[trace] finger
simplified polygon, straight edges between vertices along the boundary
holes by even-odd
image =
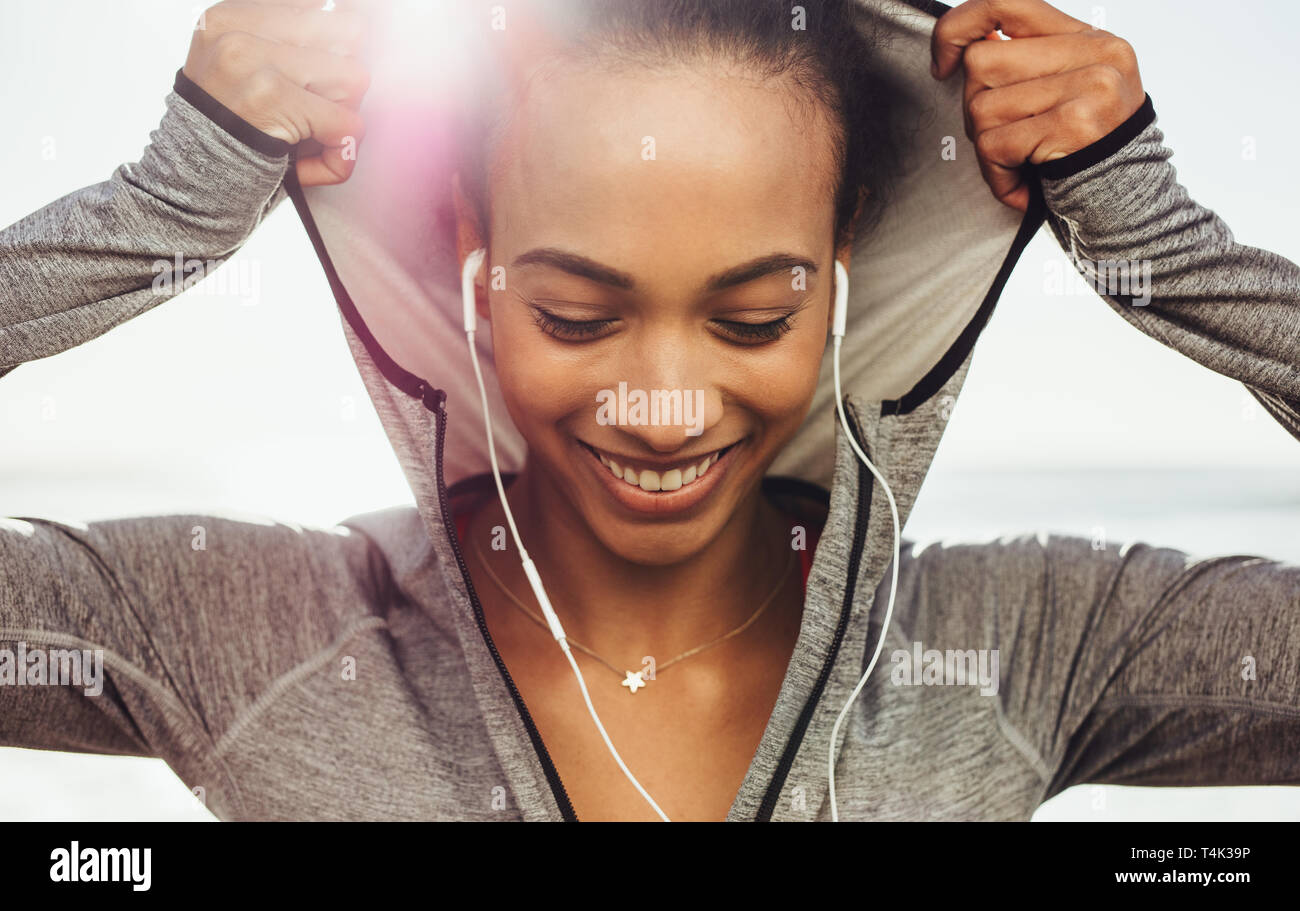
[[[235,81],[248,92],[259,91],[273,101],[278,100],[279,78],[284,78],[293,84],[335,102],[359,102],[369,87],[369,72],[358,58],[337,55],[318,49],[278,43],[248,32],[228,31],[223,33],[213,47],[213,59],[218,61],[226,79]],[[267,80],[268,72],[276,78]]]
[[[1024,165],[1027,161],[1039,163],[1068,155],[1063,145],[1079,129],[1070,122],[1077,117],[1073,102],[1067,102],[1037,116],[1017,120],[979,133],[974,140],[981,171],[995,198],[1015,207],[1014,203],[1027,200],[1028,179]]]
[[[356,58],[337,55],[315,48],[278,44],[253,36],[253,41],[264,43],[265,59],[295,84],[330,101],[342,103],[359,101],[369,88],[370,81],[369,72]]]
[[[333,102],[286,82],[286,90],[298,94],[294,104],[299,105],[307,122],[307,129],[304,134],[326,147],[358,146],[364,136],[364,121],[356,110],[346,105]]]
[[[292,84],[285,78],[283,85],[283,91],[296,94],[293,103],[305,121],[300,127],[300,135],[310,135],[311,142],[299,145],[299,151],[308,153],[294,162],[302,186],[312,186],[336,184],[347,180],[355,167],[360,144],[364,137],[364,122],[357,111],[346,105],[334,103]]]
[[[1111,33],[1099,30],[1091,30],[1085,33],[1026,38],[999,42],[979,41],[966,49],[962,62],[967,80],[967,97],[982,88],[994,88],[1100,63],[1110,64],[1122,73],[1135,73],[1137,57],[1129,43]]]
[[[337,185],[343,183],[350,177],[352,168],[342,166],[355,165],[355,162],[344,162],[340,160],[328,159],[323,155],[295,160],[295,171],[300,185],[305,187]]]
[[[971,115],[971,105],[974,98],[983,91],[1062,72],[1074,67],[1091,63],[1079,51],[1080,43],[1077,35],[1059,35],[995,42],[986,40],[974,43],[966,49],[962,62],[965,77],[963,91],[963,118],[967,136],[973,140],[975,131]]]
[[[295,169],[300,182],[304,186],[334,185],[342,183],[349,179],[355,168],[357,162],[356,145],[349,141],[337,147],[320,147],[319,143],[311,142],[312,153],[306,156],[298,156],[295,161]]]
[[[357,56],[364,50],[368,26],[366,17],[358,13],[341,10],[326,12],[301,6],[273,5],[251,0],[227,0],[207,11],[207,29],[217,36],[229,31],[246,31],[273,42],[304,47],[314,47],[337,55]]]
[[[931,37],[931,54],[936,78],[945,79],[955,70],[966,48],[992,32],[999,31],[1013,38],[1018,38],[1080,32],[1092,29],[1090,25],[1067,15],[1042,0],[969,0],[943,15],[936,24]]]
[[[1124,80],[1118,71],[1106,64],[1094,64],[1082,68],[1029,80],[1004,87],[981,90],[972,96],[966,106],[968,114],[968,135],[973,141],[978,134],[1016,121],[1039,116],[1067,104],[1074,118],[1071,125],[1079,140],[1106,135],[1125,121],[1132,112],[1124,108],[1116,108],[1106,102],[1119,92]],[[1076,137],[1064,137],[1058,141],[1060,149],[1072,144]],[[1081,141],[1078,148],[1089,143]]]
[[[983,178],[995,197],[1001,202],[1022,212],[1026,210],[1028,202],[1028,186],[1023,170],[1019,168],[1010,168],[987,161],[980,156],[979,164]]]

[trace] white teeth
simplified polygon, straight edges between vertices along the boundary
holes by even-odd
[[[698,463],[689,465],[684,468],[673,468],[661,473],[648,469],[637,470],[630,466],[621,466],[611,458],[597,451],[598,456],[614,477],[620,478],[629,484],[650,492],[673,491],[694,482],[705,475],[709,468],[720,458],[720,451],[715,452]]]

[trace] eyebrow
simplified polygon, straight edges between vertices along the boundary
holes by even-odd
[[[534,248],[518,256],[511,264],[515,267],[530,265],[546,265],[589,280],[623,290],[635,290],[635,281],[630,275],[578,254],[556,248]],[[775,273],[788,271],[800,266],[810,275],[818,272],[817,264],[807,257],[781,252],[766,255],[727,269],[710,277],[705,286],[705,292],[711,293],[746,283]]]

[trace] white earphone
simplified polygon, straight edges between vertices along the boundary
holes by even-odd
[[[835,745],[841,723],[864,686],[882,651],[892,615],[897,585],[900,542],[900,523],[895,499],[887,482],[859,446],[849,426],[844,409],[840,375],[840,349],[846,329],[849,276],[842,263],[836,260],[836,293],[832,332],[834,389],[838,414],[846,437],[854,452],[882,486],[888,498],[893,519],[894,533],[891,592],[877,647],[865,671],[837,717],[833,727],[828,750],[828,782],[832,820],[838,823],[838,808],[835,794],[834,757]]]
[[[566,634],[549,600],[535,565],[523,545],[506,498],[497,460],[486,392],[476,350],[477,311],[474,285],[476,276],[486,257],[486,249],[480,248],[467,255],[462,271],[463,324],[480,394],[491,466],[499,497],[521,560],[521,565],[553,636],[565,655],[577,680],[589,713],[609,751],[624,774],[663,822],[671,821],[632,774],[613,745],[593,706],[585,681],[568,644]],[[839,821],[834,788],[834,746],[841,723],[867,680],[881,653],[892,613],[897,582],[900,536],[898,512],[894,498],[887,483],[858,445],[847,421],[841,390],[839,358],[841,344],[846,330],[849,276],[845,267],[836,259],[835,308],[832,321],[834,385],[838,415],[853,450],[884,488],[892,510],[894,525],[894,554],[891,593],[880,639],[868,667],[837,718],[833,728],[828,756],[828,769],[832,819]]]

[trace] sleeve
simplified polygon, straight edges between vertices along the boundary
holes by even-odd
[[[160,757],[180,773],[206,774],[221,737],[283,676],[368,617],[388,589],[386,562],[367,536],[347,527],[310,528],[262,519],[196,515],[173,515],[83,523],[37,518],[0,518],[0,746]]]
[[[1213,212],[1196,203],[1179,183],[1149,95],[1141,109],[1109,136],[1066,157],[1039,166],[1048,227],[1085,279],[1121,317],[1148,335],[1217,372],[1242,382],[1263,407],[1296,437],[1300,439],[1300,267],[1273,252],[1237,244],[1228,226]]]
[[[121,165],[107,181],[73,192],[0,231],[0,376],[24,362],[47,357],[89,341],[183,291],[234,254],[263,219],[285,196],[282,184],[289,162],[289,145],[251,127],[178,72],[175,90],[166,97],[166,111],[139,162]]]
[[[917,556],[926,596],[917,610],[919,625],[936,640],[990,642],[999,652],[998,716],[1044,776],[1043,800],[1083,783],[1161,786],[1300,785],[1300,593],[1300,567],[1247,554],[1197,559],[1180,551],[1138,543],[1119,545],[1045,533],[1001,539],[991,543],[928,547]]]

